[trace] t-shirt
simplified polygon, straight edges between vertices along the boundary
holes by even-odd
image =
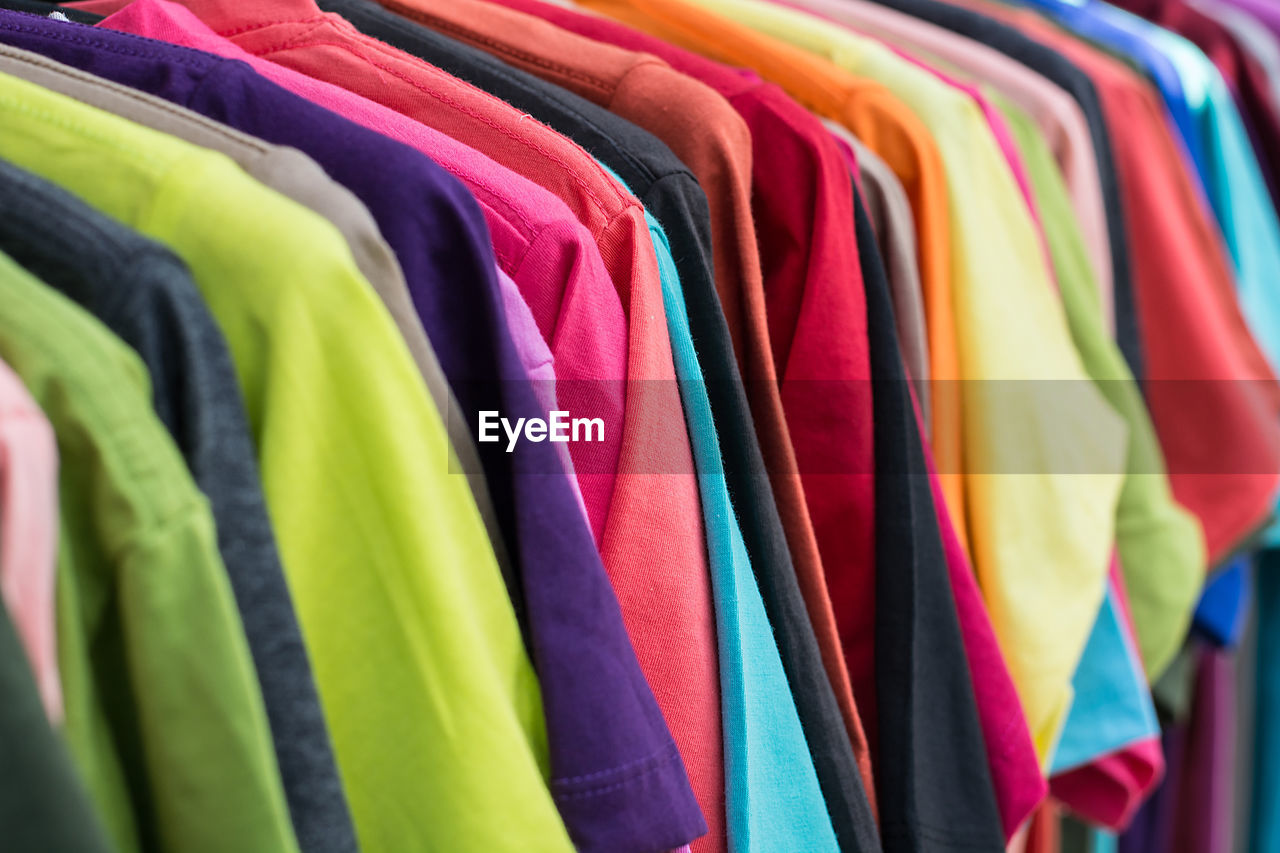
[[[1118,556],[1133,577],[1164,592],[1158,608],[1145,598],[1147,627],[1165,643],[1161,653],[1172,654],[1184,635],[1205,568],[1203,536],[1194,518],[1173,502],[1152,424],[1121,355],[1106,333],[1082,238],[1067,202],[1065,186],[1045,143],[1024,113],[1005,101],[1005,109],[1031,171],[1042,208],[1072,336],[1092,380],[1125,419],[1128,427],[1127,474],[1117,506],[1116,531]],[[1125,603],[1123,579],[1113,559],[1105,598],[1072,680],[1075,698],[1051,769],[1055,796],[1077,813],[1114,828],[1125,825],[1160,776],[1163,765],[1154,743],[1159,730]]]
[[[1025,4],[1042,12],[1067,30],[1109,47],[1127,56],[1146,72],[1162,93],[1184,146],[1180,152],[1197,178],[1197,190],[1204,192],[1203,176],[1209,175],[1207,154],[1197,133],[1193,103],[1202,101],[1203,95],[1188,92],[1172,58],[1153,42],[1148,23],[1109,4],[1090,3],[1082,5],[1070,0],[1025,0]]]
[[[337,232],[319,217],[250,181],[227,159],[5,76],[0,104],[6,116],[0,155],[76,192],[90,204],[168,244],[188,267],[229,345],[258,455],[265,494],[360,840],[363,846],[446,844],[454,849],[571,849],[545,784],[547,748],[539,691],[479,517],[463,480],[448,476],[446,432],[385,309],[358,273]],[[224,846],[226,813],[203,810],[221,825],[201,836]],[[202,635],[197,655],[208,661],[208,639]],[[165,790],[181,791],[165,770]],[[208,707],[209,689],[192,706]],[[242,785],[224,784],[227,791],[248,792]]]
[[[180,451],[195,484],[208,500],[218,537],[217,541],[252,656],[296,835],[303,850],[355,850],[355,836],[309,662],[267,512],[254,449],[227,345],[185,267],[168,250],[108,218],[55,185],[0,162],[0,201],[9,213],[0,224],[0,250],[88,312],[137,352],[150,374],[153,408]]]
[[[809,292],[810,283],[817,290],[840,273],[836,263],[848,253],[847,224],[851,218],[844,158],[815,118],[778,88],[743,68],[731,68],[598,15],[579,12],[534,0],[502,0],[503,4],[543,17],[559,26],[600,41],[661,57],[676,69],[706,83],[728,100],[750,128],[752,147],[752,204],[765,285],[761,291],[743,290],[739,296],[721,294],[723,304],[741,304],[741,313],[726,315],[731,327],[740,323],[743,348],[739,356],[757,430],[797,574],[823,654],[825,668],[840,703],[868,793],[874,789],[865,735],[855,706],[826,583],[826,577],[783,410],[766,316],[766,292]],[[814,331],[832,328],[819,322]]]
[[[592,259],[588,235],[557,199],[527,181],[529,192],[496,192],[523,179],[485,171],[486,200],[529,230],[521,233],[502,216],[493,216],[489,230],[475,200],[459,183],[418,152],[316,106],[249,71],[242,62],[250,62],[279,81],[361,120],[397,130],[397,136],[452,156],[468,152],[442,136],[451,149],[426,138],[431,132],[394,112],[249,55],[214,35],[186,10],[171,4],[136,4],[115,20],[153,26],[170,37],[243,59],[236,62],[103,29],[90,30],[14,16],[22,27],[0,28],[0,39],[14,40],[123,82],[144,88],[241,129],[305,151],[363,199],[400,259],[418,310],[455,389],[468,408],[451,410],[468,434],[475,435],[475,411],[496,409],[514,417],[534,415],[537,406],[509,329],[501,280],[495,281],[490,235],[503,235],[502,247],[518,252],[526,261],[514,270],[524,284],[547,280],[572,292],[583,279],[604,272],[598,254]],[[637,665],[589,533],[576,520],[580,511],[548,443],[520,442],[510,455],[503,444],[484,444],[483,474],[494,483],[493,498],[519,501],[496,507],[526,520],[502,524],[523,571],[511,587],[518,612],[526,611],[545,705],[549,712],[553,780],[565,779],[562,800],[589,818],[601,802],[614,811],[592,824],[609,833],[625,807],[664,817],[630,824],[698,835],[703,825],[681,764]],[[665,756],[643,780],[640,793],[618,783],[609,770],[652,756]],[[622,343],[609,341],[592,351],[603,374],[621,371]],[[448,162],[465,176],[485,158],[474,154]],[[577,258],[570,277],[561,276],[562,248]],[[625,739],[588,723],[605,715]],[[568,317],[560,329],[566,347],[578,338]],[[588,333],[611,328],[597,313]],[[472,288],[452,287],[455,276],[478,284]],[[575,796],[585,789],[603,789],[595,797]],[[559,378],[582,378],[562,368]],[[598,306],[575,304],[582,312]]]
[[[681,285],[664,232],[652,217],[647,218],[658,262],[678,377],[697,466],[716,608],[725,748],[727,839],[732,849],[836,851],[840,848],[787,681],[724,478],[714,420],[698,366],[680,291]],[[858,819],[859,834],[847,839],[846,844],[861,849],[875,842],[874,822],[864,800],[860,814],[839,816],[841,823]]]
[[[823,13],[832,15],[856,30],[941,60],[1007,96],[1035,120],[1061,169],[1098,284],[1107,321],[1114,326],[1113,269],[1099,166],[1084,114],[1067,92],[1026,66],[981,43],[909,15],[862,0],[851,0],[834,6],[820,2]]]
[[[55,603],[56,556],[58,528],[57,451],[52,427],[19,378],[0,361],[0,595],[31,668],[48,721],[57,725],[63,718],[62,690],[58,672]]]
[[[1125,205],[1119,189],[1110,133],[1098,100],[1098,93],[1089,78],[1061,55],[1006,25],[993,13],[978,14],[967,8],[965,0],[943,3],[936,0],[873,0],[878,4],[896,9],[918,19],[925,20],[984,44],[1034,70],[1069,93],[1079,106],[1088,122],[1106,210],[1106,225],[1112,261],[1117,341],[1134,376],[1141,382],[1146,376],[1131,270],[1130,251],[1125,225]]]
[[[6,828],[6,845],[17,851],[77,850],[87,853],[105,853],[112,848],[64,745],[49,724],[36,681],[8,610],[0,607],[0,687],[6,700],[0,704],[0,742],[4,743],[3,760],[7,771],[0,787],[0,817]],[[3,264],[7,275],[21,273],[12,262]]]
[[[958,517],[964,517],[965,492],[959,474],[961,468],[959,375],[950,285],[950,253],[946,182],[939,153],[924,125],[882,85],[855,76],[825,60],[727,18],[686,3],[663,0],[592,0],[589,7],[723,62],[750,67],[818,115],[839,120],[886,160],[903,181],[916,213],[921,269],[930,334],[931,375],[934,381],[932,442],[943,470],[943,488]],[[801,471],[860,470],[848,464],[832,465],[832,447],[796,438],[797,457],[807,447],[816,452],[799,460]],[[827,532],[827,551],[831,550],[832,529],[822,522],[808,497],[820,543]],[[847,658],[859,642],[842,623],[841,634]],[[855,657],[849,661],[856,688],[865,660]],[[833,253],[848,242],[842,237],[823,247]],[[837,150],[832,150],[833,167],[847,172]],[[780,162],[785,159],[771,150],[760,162]],[[832,593],[837,613],[847,612],[837,593]],[[827,576],[843,577],[826,565]],[[833,219],[843,226],[848,218]],[[824,550],[824,564],[832,560]],[[812,252],[804,257],[825,256]],[[761,225],[762,235],[771,230]]]
[[[1147,401],[1167,464],[1175,500],[1194,514],[1203,526],[1210,566],[1227,554],[1236,535],[1256,529],[1269,512],[1278,463],[1274,419],[1277,408],[1270,368],[1247,330],[1233,288],[1231,270],[1221,241],[1182,164],[1158,95],[1128,67],[1069,36],[1032,13],[1023,12],[1011,18],[1030,35],[1049,44],[1076,63],[1095,81],[1109,124],[1126,129],[1115,135],[1117,161],[1127,214],[1148,373]],[[1165,586],[1128,575],[1126,581],[1148,677],[1154,681],[1168,665],[1176,638],[1151,633],[1147,611],[1163,606]]]
[[[368,2],[345,0],[325,6],[343,13],[361,29],[492,92],[581,145],[624,179],[670,236],[683,237],[671,246],[701,378],[716,424],[726,483],[742,522],[744,541],[788,677],[839,837],[854,837],[854,817],[866,811],[865,796],[836,702],[822,669],[822,660],[787,547],[733,353],[733,348],[711,274],[710,238],[714,232],[704,193],[687,167],[656,137],[589,101]],[[528,17],[477,3],[486,23]],[[524,48],[548,49],[547,60],[573,53],[539,39]],[[705,171],[717,176],[733,169],[720,167],[715,156],[703,153],[695,162],[708,164]],[[501,51],[505,42],[487,36],[476,40],[483,48]],[[713,132],[704,138],[703,148],[724,147]],[[673,141],[690,139],[690,133],[665,131]],[[468,8],[454,4],[450,10],[454,15]],[[715,116],[697,108],[704,121]],[[741,121],[725,103],[733,123]],[[614,98],[605,101],[616,110],[619,100]],[[444,29],[459,35],[459,27],[449,26]],[[701,101],[717,96],[703,91]]]
[[[66,715],[62,732],[112,847],[126,851],[162,847],[196,851],[226,849],[297,850],[253,665],[217,545],[211,512],[151,405],[146,372],[138,357],[83,311],[2,256],[0,282],[5,309],[0,320],[0,357],[19,375],[54,427],[59,452],[58,651]],[[0,83],[0,107],[7,116],[32,106],[21,94],[29,85],[5,76]],[[7,119],[1,145],[8,159],[23,142],[22,122]],[[62,145],[52,146],[65,161],[73,159]],[[52,140],[42,135],[33,144],[42,148]]]
[[[923,444],[895,336],[888,287],[865,209],[857,198],[855,229],[867,285],[868,324],[875,384],[877,478],[876,559],[876,675],[881,714],[879,784],[884,850],[1001,850],[1005,841],[963,642],[935,511]]]
[[[0,50],[1,70],[153,128],[229,155],[252,177],[330,220],[343,234],[357,264],[387,306],[418,367],[438,409],[445,413],[458,406],[415,310],[404,276],[394,252],[382,237],[368,209],[350,191],[327,176],[313,160],[295,149],[272,145],[159,98],[75,69],[28,51],[2,46]],[[505,577],[511,577],[512,570],[478,458],[473,430],[459,418],[448,419],[451,443],[468,478]]]
[[[250,8],[221,0],[188,0],[187,7],[250,53],[341,86],[483,152],[504,167],[558,196],[590,236],[608,277],[590,277],[583,292],[563,292],[565,277],[535,286],[513,273],[547,340],[552,341],[558,379],[595,379],[558,386],[560,401],[570,412],[593,414],[592,398],[604,396],[611,407],[621,392],[623,409],[605,411],[605,435],[618,442],[616,462],[598,457],[596,443],[576,442],[569,447],[601,552],[641,666],[680,749],[704,814],[714,822],[723,785],[717,670],[711,597],[704,540],[697,510],[697,489],[661,305],[660,286],[640,205],[622,195],[583,150],[521,112],[434,67],[359,33],[339,17],[324,14],[308,0],[288,0]],[[625,367],[605,374],[599,349],[624,347]],[[619,316],[625,328],[607,334],[592,320]],[[657,579],[649,569],[656,562],[669,568]],[[688,651],[684,656],[667,654],[672,642]],[[572,320],[577,335],[565,334]],[[724,835],[712,826],[713,839]]]
[[[1268,186],[1273,203],[1277,196],[1276,176],[1280,173],[1280,107],[1273,99],[1272,83],[1262,65],[1254,60],[1243,40],[1237,37],[1225,22],[1183,0],[1119,0],[1116,5],[1143,16],[1162,26],[1185,37],[1201,49],[1223,76],[1246,123],[1253,143],[1252,148]]]
[[[877,43],[797,11],[750,0],[734,0],[732,16],[891,86],[933,131],[944,162],[952,206],[952,287],[962,375],[966,381],[963,429],[967,518],[976,571],[1042,759],[1049,757],[1070,701],[1070,681],[1101,601],[1112,538],[1126,427],[1087,378],[1039,250],[1039,241],[1024,202],[980,110],[972,100]],[[728,13],[724,0],[698,0],[699,5]],[[1008,287],[1009,275],[1023,284]]]

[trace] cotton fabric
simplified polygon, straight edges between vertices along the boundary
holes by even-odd
[[[417,153],[339,119],[247,73],[242,65],[171,47],[137,39],[100,30],[91,34],[97,50],[85,53],[87,35],[45,25],[38,30],[28,24],[20,33],[34,45],[139,85],[156,86],[163,95],[276,140],[301,146],[346,182],[369,205],[404,265],[420,315],[432,328],[452,379],[471,407],[531,412],[535,401],[486,402],[486,395],[528,392],[524,370],[509,340],[500,292],[479,211],[454,181]],[[602,586],[579,582],[532,584],[531,591],[557,600],[555,612],[538,607],[538,614],[562,613],[564,589],[581,596],[578,612],[602,627],[591,631],[597,642],[586,645],[556,615],[547,642],[568,642],[574,655],[552,659],[576,671],[589,664],[630,682],[634,687],[603,687],[605,675],[593,680],[564,679],[543,668],[543,690],[558,722],[563,708],[572,738],[554,738],[556,778],[565,778],[563,798],[596,783],[618,798],[613,805],[658,803],[663,815],[678,809],[683,821],[667,823],[673,833],[698,833],[702,824],[691,802],[682,766],[652,705],[645,711],[647,690],[629,657],[633,654],[620,630],[617,612],[600,599]],[[545,456],[551,445],[521,443],[519,469],[501,449],[485,457],[488,475],[510,479],[520,469],[531,473],[513,484],[528,486],[534,526],[545,524],[558,531],[556,542],[578,554],[592,554],[588,542],[565,537],[578,513],[576,497],[556,487],[557,460]],[[578,783],[575,766],[613,767],[609,750],[663,756],[656,769],[641,780],[647,797],[628,797],[615,779],[590,776]],[[214,37],[180,6],[156,6],[130,10],[167,34],[218,50],[236,52],[233,46]],[[370,122],[387,117],[367,102],[238,52],[289,84]],[[575,715],[591,715],[592,702],[606,702],[627,738],[587,742]],[[465,309],[478,327],[493,329],[492,344],[458,332],[457,319]],[[484,290],[442,289],[445,276],[459,272],[485,284]],[[540,555],[538,565],[574,573],[590,566]],[[537,245],[553,254],[556,238],[586,239],[584,234],[555,230]],[[556,700],[561,690],[585,689],[593,699]],[[548,270],[530,260],[520,270],[538,281]],[[578,268],[582,276],[604,272],[586,256]],[[573,797],[568,803],[583,803],[589,816],[602,798]],[[549,204],[528,213],[557,219],[554,197]],[[146,71],[157,61],[179,72],[159,75]],[[386,125],[404,130],[407,120],[391,112]],[[476,163],[474,159],[450,162],[459,171]],[[633,709],[625,726],[618,715],[625,706]],[[397,165],[395,169],[369,169],[374,162]],[[403,135],[421,145],[411,126]],[[502,176],[493,172],[486,185],[495,186]],[[504,232],[512,240],[525,238],[508,228]],[[605,762],[597,764],[599,747],[605,748]],[[512,487],[505,485],[494,494],[510,494]],[[612,815],[602,828],[618,826]],[[561,758],[559,743],[572,750]],[[536,532],[519,541],[537,542]],[[76,50],[63,38],[74,35]],[[608,369],[609,358],[601,356],[602,369]],[[516,381],[493,382],[494,375]],[[352,150],[366,156],[352,159]]]
[[[189,267],[229,345],[259,456],[264,489],[361,843],[373,847],[410,838],[445,838],[455,847],[494,850],[515,845],[567,850],[570,845],[545,787],[546,743],[538,691],[477,514],[462,482],[445,476],[445,430],[386,314],[331,227],[304,209],[251,183],[225,159],[7,77],[3,80],[9,106],[3,155],[79,192],[102,210],[132,219],[172,247]],[[336,455],[337,445],[298,440],[315,432],[290,424],[292,418],[318,419],[365,442],[382,431],[376,456]],[[452,619],[393,623],[375,616],[398,602],[430,609],[432,602],[448,602]],[[462,717],[425,698],[438,678],[448,678],[450,697],[468,712]],[[311,381],[273,372],[272,358],[287,358],[295,370],[311,365]],[[486,819],[485,797],[499,798],[510,821],[499,826]],[[140,200],[168,198],[171,205],[142,220]],[[266,327],[277,337],[269,353],[257,348],[255,329]],[[397,506],[416,523],[395,525],[378,507]],[[348,487],[334,494],[307,477],[342,478]],[[364,696],[397,691],[397,701],[369,703]],[[420,438],[412,445],[390,437],[405,430]],[[454,771],[441,775],[441,757],[453,754]],[[341,342],[359,342],[360,355],[342,353]],[[323,335],[325,323],[338,323],[348,333]],[[219,228],[193,227],[189,215],[206,224],[216,215]],[[409,722],[395,708],[422,707]],[[424,517],[450,533],[432,536]],[[344,376],[341,365],[360,366],[358,376]],[[342,535],[339,542],[325,542],[322,530]],[[308,300],[305,288],[316,288],[325,298]],[[47,145],[52,133],[63,133],[60,146]],[[278,311],[289,311],[291,323],[277,322]],[[48,115],[65,115],[63,124],[40,119]],[[439,809],[438,816],[424,820],[422,809]],[[353,530],[366,540],[353,550]],[[433,770],[421,767],[429,752]],[[344,569],[355,558],[361,570]]]
[[[16,631],[39,692],[38,696],[51,725],[63,719],[62,690],[58,671],[57,633],[54,602],[58,527],[58,456],[52,426],[17,376],[0,361],[0,591],[12,630]]]
[[[1102,398],[1083,385],[1070,413],[1028,407],[1021,415],[985,409],[980,397],[966,408],[965,432],[971,477],[966,478],[971,536],[977,569],[992,618],[1020,692],[1042,760],[1050,756],[1069,701],[1069,682],[1101,595],[1112,528],[1111,512],[1120,480],[1115,472],[1126,430]],[[987,220],[970,212],[953,216],[961,265],[953,291],[957,306],[957,330],[966,377],[978,379],[1065,379],[1083,376],[1082,366],[1066,333],[1066,324],[1035,248],[1038,243],[1007,172],[999,158],[975,105],[944,94],[940,84],[872,43],[787,10],[743,0],[734,4],[735,15],[834,58],[847,68],[878,76],[916,106],[935,130],[954,197],[992,205],[989,215],[1007,224],[1006,236],[1023,235],[1000,246],[989,228],[969,235],[965,224]],[[1000,477],[998,473],[1010,445],[994,443],[1002,419],[1041,418],[1042,448],[1050,454],[1060,417],[1086,418],[1071,435],[1091,435],[1099,443],[1085,450],[1093,473],[1082,476],[1045,471],[1032,476]],[[1006,289],[984,296],[981,287],[999,276],[978,272],[989,264],[992,269],[1013,263],[1033,285],[1017,290],[1017,298],[1027,300],[1016,312],[1017,322],[1000,323],[1001,334],[976,333],[1003,311],[1013,310],[1014,295]],[[1012,328],[1026,329],[1032,317],[1042,318],[1036,340],[1000,356],[994,347],[1014,346]],[[1025,571],[1032,564],[1044,572],[1035,588],[1046,596],[1042,607],[1028,606]],[[963,180],[974,175],[976,151],[989,150],[983,189],[966,189]],[[1035,543],[1022,534],[1052,526],[1068,534],[1060,541]],[[1002,528],[1023,513],[1043,513],[1044,523],[1030,521]],[[1034,638],[1051,635],[1054,643],[1036,649]],[[1013,559],[1011,549],[1026,548],[1026,558]],[[702,5],[727,11],[729,7],[707,0]],[[1026,356],[1033,352],[1045,360],[1031,365]],[[968,126],[968,138],[947,135]],[[1058,592],[1049,596],[1045,586],[1059,584]],[[1056,627],[1048,632],[1044,619],[1054,619]],[[956,116],[944,125],[942,115]]]
[[[0,705],[0,728],[4,733],[4,762],[9,771],[0,790],[0,812],[9,828],[5,842],[15,850],[30,851],[70,849],[103,853],[112,849],[63,743],[49,724],[36,681],[8,610],[0,607],[0,679],[6,701]],[[11,262],[4,263],[6,276],[21,272],[19,268]]]
[[[664,289],[664,300],[692,444],[697,457],[712,576],[715,585],[725,741],[727,830],[730,849],[740,851],[787,849],[838,850],[836,836],[767,619],[723,475],[714,423],[693,349],[677,273],[661,226],[647,217]],[[860,849],[876,840],[870,814],[864,807],[860,838],[849,840]]]
[[[739,296],[721,294],[722,304],[739,304],[743,310],[725,315],[731,327],[741,325],[744,347],[739,356],[752,410],[799,581],[823,654],[824,664],[842,709],[867,792],[874,790],[866,739],[853,697],[826,584],[826,577],[783,410],[766,317],[767,293],[809,293],[809,282],[819,285],[839,274],[847,254],[840,241],[847,239],[846,170],[838,151],[815,119],[776,87],[766,84],[746,69],[733,69],[595,15],[584,14],[529,0],[503,0],[504,4],[548,19],[557,25],[601,41],[660,56],[674,68],[708,84],[728,100],[752,131],[752,214],[764,239],[759,245],[766,290],[744,289]],[[790,247],[802,244],[808,263],[797,263]]]
[[[253,445],[227,346],[185,267],[171,253],[90,208],[67,192],[5,163],[0,163],[0,200],[11,213],[0,226],[0,250],[88,312],[138,354],[150,375],[153,409],[178,448],[196,486],[208,500],[218,537],[217,542],[252,658],[295,833],[303,850],[353,850],[357,843],[311,669],[267,513]]]
[[[709,583],[701,527],[674,521],[696,516],[696,485],[681,419],[667,332],[652,309],[660,299],[655,261],[639,241],[646,237],[641,207],[624,201],[585,153],[540,124],[524,121],[519,112],[419,61],[362,36],[339,18],[324,15],[312,4],[303,2],[254,9],[254,18],[220,3],[188,3],[215,28],[236,28],[232,39],[242,47],[334,81],[466,142],[478,144],[506,166],[555,192],[588,227],[613,286],[589,299],[622,299],[630,329],[620,337],[628,343],[627,369],[600,378],[629,379],[628,398],[627,417],[606,420],[606,434],[618,435],[623,455],[614,466],[593,469],[591,460],[573,459],[601,549],[643,669],[675,737],[705,815],[718,813],[722,779],[716,672]],[[667,654],[669,618],[657,614],[659,600],[665,609],[681,602],[687,655],[676,658]],[[556,352],[558,378],[592,376],[599,364],[579,358],[593,353]],[[666,595],[638,576],[639,566],[651,564],[655,553],[677,570],[668,574]],[[523,292],[531,306],[549,306],[545,289]],[[379,64],[400,69],[397,85],[389,86]],[[550,337],[548,312],[534,308],[545,337]],[[642,517],[667,519],[663,529],[638,524]],[[653,513],[656,500],[669,501],[669,511]],[[604,489],[587,487],[594,480],[608,481]],[[569,410],[587,409],[561,397]],[[287,49],[280,48],[281,39],[292,39]],[[660,618],[664,630],[655,630],[654,620]],[[723,836],[712,826],[712,839]],[[493,124],[507,131],[495,135]],[[568,373],[581,364],[582,374]]]
[[[230,841],[245,849],[297,850],[266,719],[229,583],[216,546],[213,521],[180,456],[152,409],[146,373],[137,357],[88,315],[5,259],[1,259],[5,307],[0,334],[0,356],[19,375],[52,424],[58,438],[60,523],[57,591],[59,659],[66,715],[62,732],[112,847],[132,851],[159,844],[192,850],[217,850]],[[12,115],[27,84],[5,77],[0,109]],[[6,119],[2,143],[7,153],[21,144],[20,122]],[[117,627],[128,612],[129,631]]]

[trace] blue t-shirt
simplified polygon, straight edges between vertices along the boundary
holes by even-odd
[[[728,838],[730,851],[835,851],[839,849],[807,743],[729,495],[712,410],[694,346],[680,282],[667,238],[658,222],[646,211],[646,220],[656,254],[673,357],[698,478],[716,615],[721,691]],[[624,187],[625,183],[602,163],[602,168]]]

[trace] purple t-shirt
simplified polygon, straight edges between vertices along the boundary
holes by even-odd
[[[301,149],[367,206],[401,264],[417,310],[466,418],[474,424],[480,410],[496,410],[509,419],[538,416],[540,406],[529,381],[499,381],[527,377],[509,330],[487,227],[477,203],[461,184],[420,152],[347,120],[264,79],[244,63],[140,37],[0,10],[0,41],[163,98],[269,142]],[[505,442],[478,444],[485,474],[517,577],[511,590],[541,684],[551,753],[551,793],[579,850],[642,851],[677,848],[707,831],[672,738],[637,662],[617,602],[579,504],[553,444],[521,441],[507,454]]]

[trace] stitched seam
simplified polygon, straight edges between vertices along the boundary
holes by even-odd
[[[133,50],[95,38],[89,38],[69,33],[50,34],[39,29],[19,24],[6,24],[2,25],[4,31],[23,33],[54,43],[62,42],[100,48],[113,53],[149,59],[170,59],[183,65],[207,72],[217,63],[210,63],[207,56],[196,50],[178,45],[171,46],[189,55],[186,56],[167,56],[152,50]],[[129,33],[111,30],[113,34],[121,38],[136,41],[142,48],[153,40]],[[220,57],[219,62],[232,61]],[[83,25],[73,24],[72,28],[83,27]]]
[[[563,160],[559,155],[521,137],[466,106],[440,93],[435,92],[416,83],[411,77],[388,65],[378,62],[368,56],[358,56],[350,46],[335,39],[311,38],[309,34],[304,34],[296,38],[277,45],[260,48],[257,55],[262,56],[304,46],[309,47],[328,46],[338,48],[354,55],[378,69],[400,80],[425,95],[470,117],[516,143],[537,153],[560,167],[565,175],[604,210],[610,206],[593,189],[579,178],[576,170]],[[625,205],[625,200],[619,197],[617,201]]]
[[[604,95],[613,96],[614,88],[607,79],[551,61],[532,53],[503,42],[461,25],[395,2],[388,2],[388,8],[394,7],[397,13],[424,23],[429,23],[435,28],[449,32],[456,36],[484,46],[495,52],[529,65],[547,70],[578,81],[598,90]]]
[[[29,116],[39,121],[62,129],[103,146],[132,156],[143,162],[167,168],[180,158],[159,157],[148,151],[140,150],[113,136],[102,134],[84,126],[17,100],[7,95],[0,95],[0,108]]]
[[[218,35],[228,38],[238,35],[256,31],[279,25],[290,24],[303,24],[316,23],[316,18],[274,18],[246,24],[227,30],[217,30]]]
[[[505,79],[506,83],[533,97],[543,97],[553,102],[565,112],[576,118],[599,134],[605,143],[638,172],[642,173],[647,181],[653,182],[659,179],[647,164],[637,159],[627,150],[617,145],[607,132],[588,116],[584,114],[573,104],[561,96],[558,91],[541,92],[527,85],[524,81],[517,79]],[[374,22],[384,24],[408,36],[413,36],[413,31],[398,20],[383,20],[374,17]],[[394,5],[388,2],[388,8]]]
[[[627,776],[632,775],[632,771],[642,772],[645,767],[670,760],[675,750],[674,744],[668,743],[657,751],[647,756],[630,761],[610,769],[575,776],[565,777],[554,780],[553,784],[566,785],[592,781],[622,775]]]
[[[42,56],[24,57],[0,52],[0,55],[8,56],[27,65],[45,69],[61,76],[65,76],[105,89],[130,101],[145,110],[150,109],[173,117],[181,121],[198,126],[202,129],[228,142],[253,149],[262,155],[270,152],[270,146],[258,138],[243,133],[239,133],[204,116],[182,108],[158,96],[146,97],[143,93],[105,78],[99,78],[75,68],[61,67]],[[202,87],[207,79],[207,73],[197,86],[195,91]]]
[[[628,773],[625,777],[615,782],[586,790],[569,792],[553,792],[554,799],[561,801],[573,801],[599,797],[630,786],[647,776],[654,774],[668,766],[676,754],[674,745],[670,745],[664,752],[641,761],[650,763],[634,772]],[[561,780],[552,780],[552,788],[561,785]],[[606,775],[612,771],[605,771]]]
[[[510,204],[503,195],[483,178],[453,170],[446,166],[442,166],[466,185],[476,187],[483,191],[487,197],[484,203],[494,208],[501,208],[499,213],[505,221],[524,227],[517,228],[526,239],[533,239],[546,225],[538,225],[525,216],[523,212]]]

